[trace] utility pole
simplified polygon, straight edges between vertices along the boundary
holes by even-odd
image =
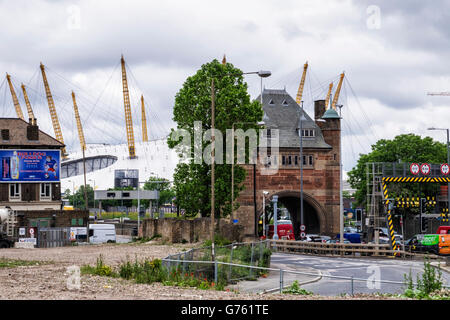
[[[299,119],[300,124],[299,128],[300,146],[300,160],[299,158],[300,164],[300,222],[301,226],[304,226],[304,222],[303,191],[303,132],[302,134],[303,129],[302,125],[303,115],[303,101],[301,101],[301,108],[300,121]],[[300,235],[304,233],[306,230],[306,228],[304,232],[303,230]],[[303,237],[301,237],[301,240],[303,240]]]
[[[84,180],[84,193],[85,203],[85,207],[88,212],[88,216],[89,216],[89,212],[88,201],[86,185],[86,174],[85,155],[85,150],[86,149],[82,148],[83,154],[83,162]],[[88,243],[89,241],[89,222],[88,220],[86,228],[87,235],[86,237]]]
[[[215,96],[214,77],[211,80],[211,144],[212,148],[211,153],[211,221],[210,232],[212,251],[212,261],[215,261],[215,252],[214,235],[214,231],[215,197],[215,167],[215,137],[214,133],[215,127]]]

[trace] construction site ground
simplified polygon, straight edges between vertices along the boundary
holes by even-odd
[[[172,300],[200,300],[204,299],[227,300],[269,300],[314,299],[330,299],[330,297],[289,295],[285,294],[270,294],[242,293],[231,290],[227,291],[207,290],[166,286],[159,283],[149,284],[137,284],[131,280],[99,276],[87,275],[81,275],[81,287],[77,289],[68,289],[67,284],[68,275],[67,268],[73,266],[80,266],[88,264],[94,266],[100,255],[102,256],[104,263],[113,267],[118,267],[120,263],[127,260],[163,258],[169,255],[188,250],[201,244],[164,244],[159,241],[152,241],[145,243],[134,243],[89,245],[65,247],[24,249],[14,248],[0,250],[0,260],[16,260],[37,261],[38,264],[22,266],[0,268],[0,299],[49,300],[69,299],[86,300],[98,299],[105,300],[115,299],[120,300]],[[387,299],[389,298],[359,295],[351,298],[352,299]],[[334,297],[333,299],[350,299],[350,297]]]

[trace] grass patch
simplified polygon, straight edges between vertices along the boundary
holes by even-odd
[[[1,260],[0,258],[0,268],[12,268],[22,266],[31,266],[40,265],[49,264],[49,262],[37,261],[28,260],[24,260],[6,259],[2,258]]]

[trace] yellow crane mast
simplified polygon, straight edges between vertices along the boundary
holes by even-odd
[[[145,110],[144,98],[142,94],[141,97],[141,102],[142,120],[142,130],[143,142],[148,142],[147,127],[146,115]]]
[[[308,69],[308,64],[307,61],[304,65],[303,73],[302,76],[298,90],[296,100],[297,104],[299,104],[300,105],[302,100],[303,90],[306,77],[307,67]]]
[[[338,101],[342,84],[344,77],[344,72],[340,75],[340,79],[335,93],[333,99],[332,103],[332,107],[335,111],[336,109],[336,105]]]
[[[21,87],[23,92],[24,98],[27,108],[28,115],[30,119],[32,119],[33,124],[35,121],[35,117],[27,94],[26,89],[23,83],[22,82]]]
[[[129,153],[130,158],[136,158],[135,151],[135,145],[133,129],[131,109],[130,102],[125,65],[125,61],[122,54],[121,61],[122,73],[123,95],[124,101],[125,117],[127,134],[127,138]]]
[[[10,89],[13,101],[14,106],[16,111],[17,116],[21,119],[24,120],[24,117],[17,97],[13,86],[11,80],[10,76],[7,72],[6,76]]]
[[[333,83],[330,83],[329,85],[329,89],[326,96],[325,103],[325,109],[329,108],[328,107],[329,102],[331,93],[333,87]]]
[[[80,144],[82,151],[85,150],[86,150],[86,146],[84,136],[81,122],[79,114],[75,96],[75,94],[72,90],[72,95],[74,111],[75,115],[78,132],[79,136]]]
[[[57,140],[63,144],[64,144],[63,136],[56,111],[55,105],[52,96],[48,83],[45,71],[45,66],[41,63],[40,62],[40,67],[44,84],[45,90],[52,121],[53,126],[55,134]],[[66,152],[65,146],[62,150],[62,159],[67,159]]]

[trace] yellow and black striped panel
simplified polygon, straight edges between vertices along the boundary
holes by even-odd
[[[450,177],[383,177],[382,181],[385,182],[425,182],[429,183],[431,182],[436,183],[434,182],[441,183],[446,183],[450,182]]]
[[[394,230],[393,226],[392,215],[390,210],[388,210],[387,218],[388,222],[388,226],[389,234],[391,245],[393,250],[397,250],[397,246],[395,238]]]

